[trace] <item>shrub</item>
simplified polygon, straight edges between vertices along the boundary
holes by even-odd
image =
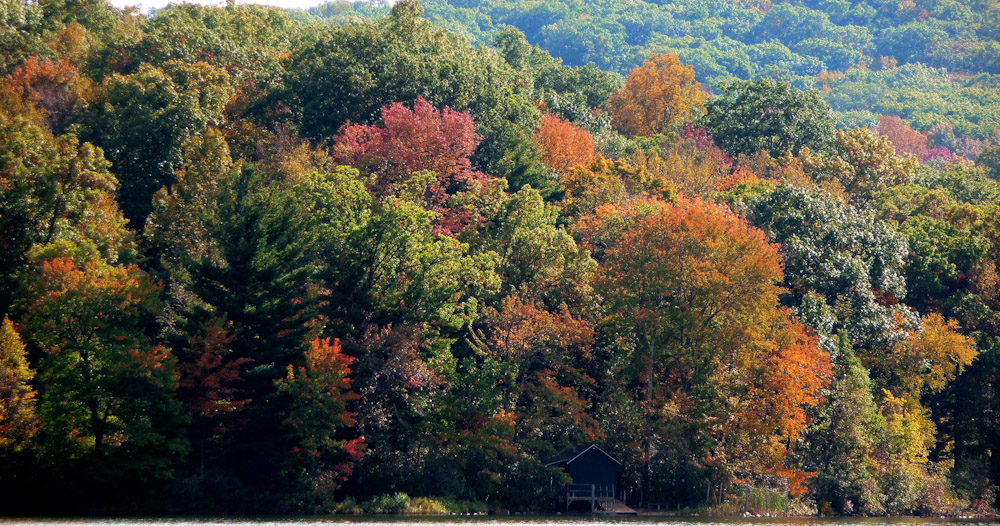
[[[424,497],[419,497],[410,499],[405,511],[407,514],[422,515],[445,515],[450,513],[449,508],[441,501]]]
[[[382,495],[374,497],[368,501],[362,503],[360,507],[365,514],[400,514],[406,512],[410,504],[410,497],[404,493],[396,493],[392,495]]]

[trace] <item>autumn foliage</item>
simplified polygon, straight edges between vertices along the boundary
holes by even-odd
[[[740,166],[731,173],[720,180],[718,184],[717,189],[724,192],[741,185],[746,185],[751,186],[760,180],[753,171],[746,167]]]
[[[899,117],[882,115],[875,131],[877,135],[886,137],[895,149],[896,153],[900,155],[911,155],[921,159],[929,149],[929,140],[926,135],[913,129]]]
[[[763,232],[746,224],[742,219],[719,206],[699,200],[680,198],[676,204],[647,209],[606,254],[598,286],[610,301],[616,322],[636,340],[635,357],[647,369],[638,379],[637,389],[643,394],[645,409],[653,420],[667,407],[691,417],[685,423],[697,435],[716,410],[738,417],[726,420],[725,440],[706,454],[705,462],[734,477],[783,465],[788,441],[798,436],[808,424],[805,408],[816,405],[829,376],[830,358],[778,302],[782,270],[776,246],[767,241]],[[728,450],[724,460],[720,459],[721,448]],[[703,382],[713,387],[694,389]]]
[[[672,142],[665,144],[662,153],[657,152],[647,155],[640,151],[633,155],[633,161],[637,166],[645,169],[653,178],[668,182],[680,192],[690,197],[711,198],[727,178],[733,161],[727,154],[715,145],[705,129],[686,123],[681,130],[680,136]]]
[[[26,349],[10,319],[5,317],[0,325],[0,452],[7,452],[22,448],[38,429],[38,419],[36,413],[36,393],[31,387],[30,382],[36,373],[28,366]]]
[[[292,430],[296,442],[290,452],[295,462],[308,471],[314,484],[313,490],[318,496],[330,498],[352,472],[354,463],[364,455],[366,445],[363,437],[341,436],[355,424],[355,415],[347,406],[360,397],[351,390],[350,365],[355,359],[342,353],[339,340],[313,339],[305,353],[305,365],[287,366],[287,376],[276,383],[280,392],[294,398],[292,408],[285,422]]]
[[[151,469],[183,444],[178,442],[178,429],[171,427],[181,419],[173,394],[175,389],[174,358],[165,347],[150,340],[140,329],[143,318],[159,308],[158,288],[144,271],[133,265],[113,266],[98,260],[85,261],[79,264],[70,257],[56,257],[42,262],[33,280],[31,292],[30,315],[24,318],[24,334],[44,351],[39,377],[47,395],[40,405],[40,414],[48,426],[44,430],[78,446],[106,453],[106,449],[121,449],[126,443],[148,444],[147,467]],[[120,399],[142,393],[144,403],[121,405]]]
[[[852,516],[995,516],[1000,503],[1000,115],[1000,1],[684,1],[575,2],[435,0],[426,13],[419,0],[327,3],[304,13],[229,1],[224,8],[182,2],[145,14],[98,0],[4,0],[0,13],[0,510],[16,515],[243,515],[426,512],[541,513],[563,507],[570,476],[550,460],[593,443],[618,460],[614,491],[630,506],[705,509],[714,514],[817,511]]]
[[[955,319],[945,319],[940,313],[930,313],[923,319],[923,328],[910,334],[908,338],[896,346],[892,351],[887,364],[889,369],[885,372],[896,379],[898,391],[914,398],[918,398],[924,390],[936,391],[943,388],[973,362],[978,353],[973,340],[960,332],[961,327]]]
[[[232,359],[229,345],[233,340],[225,323],[216,318],[204,326],[203,334],[198,334],[189,338],[189,345],[194,359],[178,364],[180,398],[186,402],[194,415],[205,418],[215,418],[241,408],[249,401],[241,396],[238,384],[241,368],[252,362],[249,358]]]
[[[708,97],[696,80],[693,67],[684,65],[676,55],[670,53],[661,55],[654,54],[641,66],[632,70],[627,77],[625,87],[611,95],[607,103],[607,108],[616,129],[625,134],[635,136],[652,136],[684,123],[701,112]]]
[[[67,58],[56,62],[33,57],[3,80],[5,94],[0,97],[0,108],[6,106],[8,112],[38,112],[41,119],[49,130],[56,132],[62,131],[71,112],[78,110],[82,95],[79,82],[80,72]]]
[[[579,166],[589,164],[595,156],[595,150],[593,138],[587,130],[555,115],[547,114],[542,119],[538,129],[535,134],[535,139],[542,151],[542,159],[550,168],[558,173],[564,173],[573,168]]]
[[[333,148],[335,159],[378,177],[373,188],[376,195],[390,195],[400,192],[415,172],[432,171],[437,177],[425,192],[431,206],[441,207],[450,194],[468,188],[476,182],[485,179],[485,175],[473,169],[470,158],[482,138],[475,133],[475,124],[469,113],[453,111],[447,107],[439,110],[419,96],[411,109],[397,102],[382,108],[381,125],[347,124],[340,130]]]

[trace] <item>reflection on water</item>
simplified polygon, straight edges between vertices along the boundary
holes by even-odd
[[[309,516],[308,517],[198,518],[46,519],[0,519],[0,526],[41,526],[50,524],[60,526],[601,526],[605,525],[614,526],[1000,526],[1000,521],[981,519],[953,519],[877,518],[863,519],[849,518],[831,519],[809,518],[712,518],[634,517],[498,517],[494,516],[474,517],[463,516],[447,517],[377,517]]]

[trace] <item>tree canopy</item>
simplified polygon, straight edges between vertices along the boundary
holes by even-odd
[[[992,516],[1000,474],[1000,272],[997,2],[792,0],[743,2],[691,0],[581,2],[518,0],[335,1],[304,11],[245,5],[174,5],[144,13],[95,0],[0,1],[0,502],[10,514],[133,516],[400,513],[542,513],[565,509],[567,473],[548,462],[562,453],[595,443],[620,461],[615,488],[630,507],[706,509],[713,514]]]

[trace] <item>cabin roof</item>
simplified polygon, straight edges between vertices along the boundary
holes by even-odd
[[[620,462],[595,444],[591,444],[572,449],[568,449],[546,462],[545,465],[550,466],[562,464],[568,465],[576,460],[592,449],[593,449],[615,462],[615,464],[620,465]]]

